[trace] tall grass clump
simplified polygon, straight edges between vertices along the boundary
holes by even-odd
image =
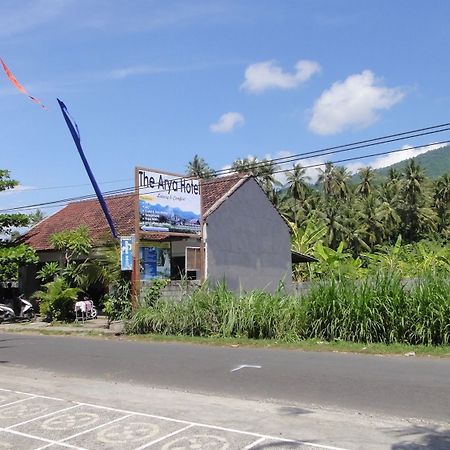
[[[170,299],[159,299],[151,305],[139,308],[127,324],[127,331],[134,334],[146,333],[179,334],[183,335],[198,336],[243,337],[258,339],[270,339],[295,340],[304,337],[305,331],[305,323],[301,303],[298,298],[287,296],[281,291],[273,294],[261,291],[254,291],[247,294],[238,295],[228,290],[224,284],[220,284],[213,289],[203,286],[189,295],[181,301],[177,301]]]
[[[399,275],[394,272],[379,272],[375,276],[360,280],[354,280],[346,278],[334,278],[330,280],[318,282],[305,297],[306,321],[308,325],[306,335],[310,338],[319,338],[325,340],[334,340],[338,339],[355,342],[380,342],[387,343],[398,342],[403,334],[404,321],[399,314],[405,306],[405,291]]]
[[[407,316],[407,325],[405,332],[404,340],[411,344],[438,345],[450,345],[450,280],[442,274],[429,273],[416,281],[409,293],[409,298]]]
[[[329,341],[336,340],[366,343],[445,345],[450,345],[450,281],[443,274],[431,273],[415,281],[412,285],[402,280],[400,272],[384,269],[365,279],[357,280],[340,276],[313,283],[310,291],[301,297],[291,296],[280,290],[274,293],[255,291],[240,295],[233,293],[222,284],[214,288],[202,287],[187,296],[182,300],[159,299],[150,305],[139,308],[128,322],[127,329],[130,333],[154,333],[196,336],[240,337],[255,339],[272,339],[292,342],[307,338],[311,338]]]

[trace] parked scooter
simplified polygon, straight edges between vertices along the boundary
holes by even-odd
[[[24,295],[22,294],[17,298],[21,301],[21,306],[19,318],[30,320],[34,319],[35,317],[35,312],[33,306],[29,300],[25,299]]]
[[[4,304],[0,304],[0,322],[7,320],[13,320],[16,316],[14,310],[8,305]]]
[[[21,304],[20,313],[18,316],[15,314],[14,310],[11,306],[4,304],[0,304],[0,321],[8,321],[25,319],[26,320],[30,320],[34,319],[35,315],[34,309],[32,304],[26,299],[25,299],[24,295],[20,295],[18,298]]]

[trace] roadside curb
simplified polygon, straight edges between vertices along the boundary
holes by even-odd
[[[29,332],[45,334],[85,335],[104,335],[113,336],[118,334],[117,331],[108,327],[108,322],[106,317],[99,317],[98,319],[70,324],[58,324],[54,325],[50,323],[38,321],[34,322],[18,323],[14,323],[6,322],[0,323],[0,332],[15,332],[13,333]]]

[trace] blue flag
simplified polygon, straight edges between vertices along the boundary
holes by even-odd
[[[78,127],[75,121],[71,117],[64,103],[58,99],[57,99],[63,115],[79,153],[87,173],[89,177],[100,204],[104,214],[110,227],[113,237],[117,239],[118,237],[113,221],[103,196],[100,190],[86,158],[82,149],[80,135]]]

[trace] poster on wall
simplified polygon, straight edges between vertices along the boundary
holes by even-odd
[[[121,271],[131,271],[133,264],[133,246],[134,240],[133,236],[120,236],[121,262]]]
[[[150,280],[156,278],[170,278],[171,273],[170,256],[170,245],[166,243],[161,244],[148,242],[150,243],[141,243],[139,254],[140,280]]]
[[[201,211],[200,200],[200,186],[199,181],[181,176],[167,174],[144,169],[136,169],[139,199],[139,227],[142,232],[158,232],[200,234]]]

